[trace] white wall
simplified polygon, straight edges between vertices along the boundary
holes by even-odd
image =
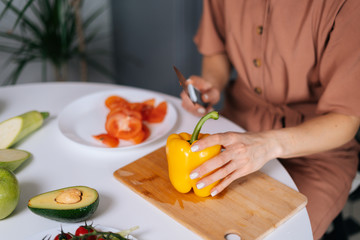
[[[109,52],[107,55],[98,58],[101,63],[113,71],[112,48],[113,50],[112,37],[112,30],[110,4],[108,0],[103,1],[93,0],[83,0],[83,16],[86,16],[104,4],[108,7],[93,23],[92,28],[100,28],[99,36],[86,48],[89,49],[94,49],[99,48],[104,49]],[[35,62],[26,66],[26,67],[22,72],[18,80],[17,84],[35,82],[40,82],[42,79],[42,67],[41,63]],[[4,81],[9,75],[14,66],[12,63],[4,69],[4,65],[7,61],[10,55],[0,51],[0,84],[4,82]],[[68,68],[68,81],[80,81],[79,61],[70,61]],[[0,22],[0,31],[6,31],[12,28],[16,18],[9,10]],[[88,65],[88,81],[93,82],[112,82],[112,80],[97,72]],[[55,79],[52,66],[48,64],[47,67],[47,81],[54,81]],[[26,1],[20,0],[15,0],[14,4],[20,7],[24,5]],[[4,9],[4,5],[0,1],[0,12]],[[0,43],[4,41],[3,38],[0,38]]]

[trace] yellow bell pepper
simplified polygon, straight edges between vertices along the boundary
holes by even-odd
[[[221,149],[221,145],[216,145],[205,149],[201,151],[193,152],[190,149],[193,143],[199,139],[207,137],[210,134],[199,134],[200,130],[205,121],[210,118],[217,119],[220,115],[215,111],[209,113],[202,118],[200,120],[196,126],[192,135],[188,134],[188,133],[172,134],[168,137],[166,145],[166,152],[168,164],[169,177],[172,184],[176,190],[182,193],[188,193],[192,188],[196,196],[205,197],[210,195],[210,191],[219,181],[215,182],[201,189],[196,188],[196,184],[199,179],[190,179],[190,175],[191,171],[213,157],[220,153]]]

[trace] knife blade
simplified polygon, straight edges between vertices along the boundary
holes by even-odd
[[[184,91],[189,97],[191,101],[195,104],[198,104],[204,107],[205,109],[208,105],[208,103],[203,102],[202,99],[201,92],[197,89],[191,84],[186,84],[186,80],[187,81],[181,72],[174,66],[173,67],[178,78],[180,84]]]

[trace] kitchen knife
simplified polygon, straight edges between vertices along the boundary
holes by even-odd
[[[180,84],[185,92],[189,97],[191,101],[195,104],[198,104],[204,107],[205,109],[208,105],[209,104],[202,101],[201,92],[197,89],[191,84],[187,84],[186,86],[186,80],[185,78],[179,70],[174,66],[173,67],[178,78]]]

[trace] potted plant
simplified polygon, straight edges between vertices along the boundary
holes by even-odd
[[[22,8],[16,7],[12,0],[0,0],[4,7],[0,15],[0,22],[9,11],[16,15],[16,20],[11,30],[5,31],[0,31],[0,51],[10,53],[9,62],[14,62],[16,66],[1,85],[15,84],[17,81],[22,71],[29,63],[37,61],[42,62],[42,81],[46,81],[47,63],[49,63],[53,66],[56,80],[61,81],[67,80],[67,66],[69,61],[75,58],[80,59],[81,73],[82,82],[87,80],[87,64],[91,65],[95,69],[112,78],[112,73],[105,67],[92,58],[86,47],[98,34],[97,30],[90,31],[89,27],[105,9],[105,7],[98,8],[82,20],[80,12],[83,2],[82,0],[28,0]]]

